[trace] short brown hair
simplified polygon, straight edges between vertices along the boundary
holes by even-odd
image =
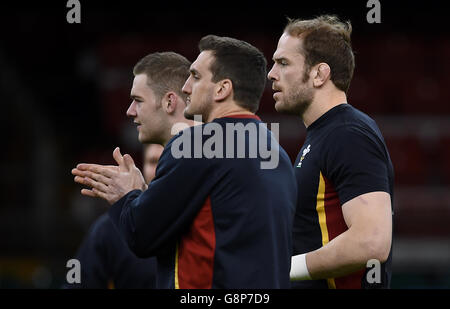
[[[134,75],[142,74],[146,74],[148,78],[148,85],[154,92],[156,96],[160,99],[169,91],[173,91],[179,95],[184,101],[188,96],[182,92],[182,88],[189,75],[190,61],[183,56],[174,52],[156,52],[143,57],[134,67],[133,71]]]
[[[208,50],[212,51],[215,58],[210,68],[213,76],[211,81],[216,82],[225,79],[229,79],[232,81],[234,93],[234,99],[238,105],[254,113],[258,110],[261,97],[266,84],[266,80],[267,62],[262,52],[252,45],[247,42],[227,37],[221,37],[213,35],[207,35],[200,40],[199,45],[200,52]]]
[[[313,19],[305,20],[288,18],[288,23],[283,31],[289,35],[303,38],[303,45],[300,51],[305,58],[306,71],[310,71],[311,67],[321,62],[327,63],[331,69],[331,79],[335,86],[342,91],[347,92],[352,78],[355,65],[354,54],[352,50],[350,35],[352,31],[352,27],[350,21],[342,22],[336,15],[323,15]]]

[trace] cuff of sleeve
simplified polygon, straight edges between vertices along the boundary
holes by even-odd
[[[133,200],[143,191],[139,190],[134,190],[129,192],[116,202],[112,205],[110,207],[108,211],[108,214],[116,228],[119,229],[120,223],[120,219],[123,207],[127,204],[128,200]]]
[[[309,273],[306,262],[306,252],[305,254],[301,254],[299,255],[293,256],[291,260],[291,264],[290,279],[294,281],[301,280],[310,280],[312,279]]]

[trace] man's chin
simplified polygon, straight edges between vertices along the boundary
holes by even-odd
[[[141,133],[139,133],[138,138],[139,142],[143,144],[151,143],[153,143]]]
[[[184,111],[184,117],[189,120],[194,120],[194,114],[193,114],[188,111],[188,106]]]
[[[280,101],[277,101],[275,104],[275,110],[279,113],[288,114],[292,113],[291,112],[284,103]]]
[[[300,116],[302,117],[305,112],[309,107],[311,105],[311,101],[301,102],[299,102],[295,104],[291,104],[284,102],[279,102],[281,101],[277,102],[276,101],[275,108],[278,113],[292,115]]]

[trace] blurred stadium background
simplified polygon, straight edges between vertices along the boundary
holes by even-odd
[[[393,288],[450,288],[450,74],[450,43],[449,28],[439,7],[429,1],[420,5],[381,2],[381,24],[370,24],[366,22],[367,0],[338,4],[331,2],[288,4],[263,2],[231,3],[229,8],[210,5],[172,4],[144,4],[134,1],[88,3],[81,0],[81,24],[67,24],[66,19],[66,1],[51,6],[38,3],[0,4],[0,88],[2,149],[1,153],[0,254],[0,288],[58,288],[65,278],[67,260],[73,257],[89,226],[107,207],[105,202],[82,197],[70,171],[79,162],[113,163],[111,155],[115,146],[132,155],[141,167],[141,149],[134,126],[126,116],[132,79],[132,67],[142,57],[151,52],[173,50],[194,61],[198,53],[197,42],[203,36],[210,33],[235,37],[252,43],[264,52],[269,64],[287,17],[310,17],[324,13],[333,13],[353,22],[353,45],[356,52],[356,68],[349,94],[349,102],[374,118],[383,132],[395,167]],[[274,111],[271,88],[268,82],[258,115],[267,123],[280,122],[280,142],[294,161],[305,135],[305,128],[298,118],[279,115]]]

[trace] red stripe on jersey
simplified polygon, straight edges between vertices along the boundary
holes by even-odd
[[[212,288],[215,247],[216,243],[213,217],[210,198],[208,196],[202,208],[197,215],[192,224],[189,233],[182,237],[179,248],[178,263],[178,277],[180,289],[203,289]]]
[[[328,232],[329,241],[330,241],[347,230],[348,228],[345,222],[342,211],[342,207],[340,203],[339,197],[333,185],[329,180],[324,177],[325,183],[325,188],[324,207],[326,214],[326,220]],[[347,276],[336,278],[334,279],[335,283],[337,289],[361,289],[361,280],[364,273],[364,268],[362,270],[351,274]]]
[[[333,185],[327,178],[323,177],[325,182],[325,186],[324,207],[326,214],[326,218],[329,240],[330,241],[347,230],[348,229],[344,219],[340,202],[338,194],[335,190]]]

